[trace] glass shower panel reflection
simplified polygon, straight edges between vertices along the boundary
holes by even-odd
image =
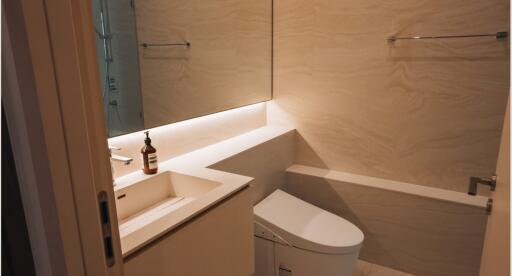
[[[105,121],[109,137],[116,136],[144,129],[142,106],[142,100],[138,59],[138,53],[134,10],[133,3],[128,0],[92,0],[95,33],[96,39],[101,87],[105,113]]]

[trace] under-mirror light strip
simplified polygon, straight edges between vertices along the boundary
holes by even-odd
[[[157,133],[164,131],[165,132],[171,131],[174,129],[180,129],[195,126],[199,127],[204,124],[208,124],[213,123],[220,120],[224,120],[228,118],[235,118],[242,115],[259,111],[265,109],[266,102],[261,102],[259,103],[253,104],[232,109],[211,114],[174,123],[153,128],[143,130],[115,137],[109,138],[109,144],[123,143],[123,141],[130,140],[134,136],[140,136],[146,131]]]

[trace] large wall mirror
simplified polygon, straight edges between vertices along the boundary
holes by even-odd
[[[272,15],[272,0],[92,0],[96,36],[106,124],[109,137],[125,134],[267,100],[271,99]]]

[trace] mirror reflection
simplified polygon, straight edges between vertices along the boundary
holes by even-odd
[[[98,53],[99,72],[101,77],[106,123],[110,137],[171,123],[271,99],[272,15],[272,1],[226,0],[93,0],[93,12]]]

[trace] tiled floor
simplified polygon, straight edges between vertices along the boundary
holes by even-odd
[[[382,266],[370,263],[360,260],[359,259],[356,265],[356,271],[353,276],[414,276],[414,275],[406,273],[392,269]]]

